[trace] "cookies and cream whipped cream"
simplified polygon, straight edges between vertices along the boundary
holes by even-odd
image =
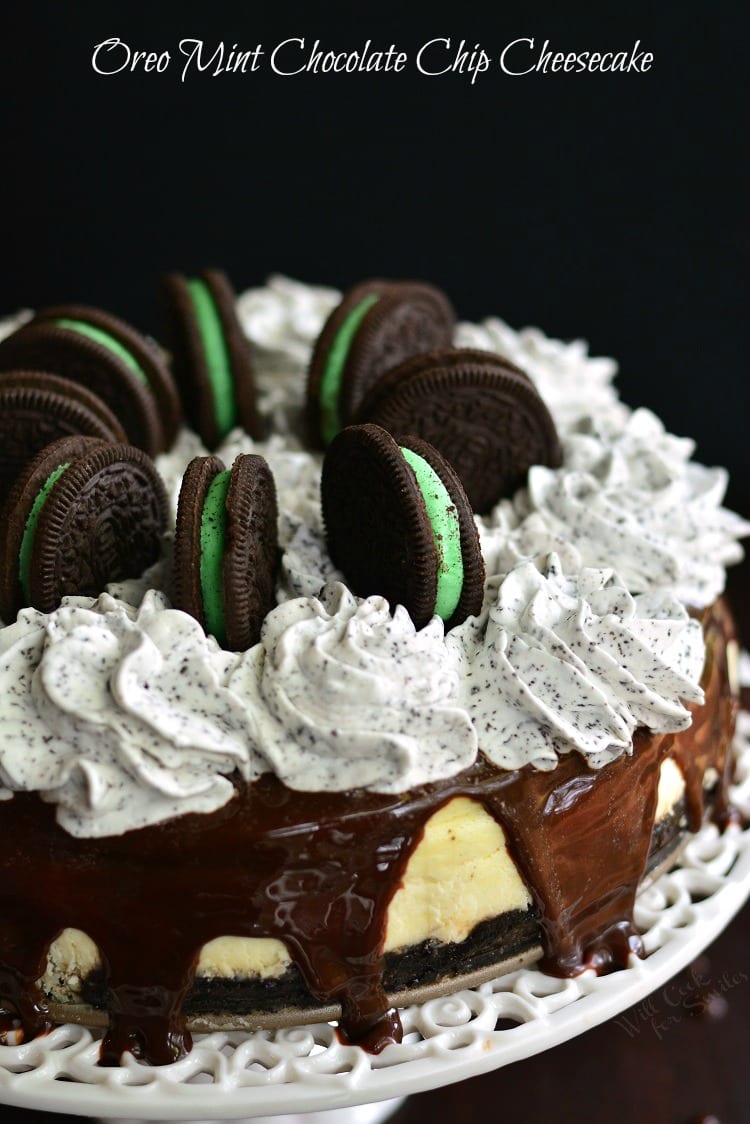
[[[551,410],[563,445],[561,468],[532,467],[525,487],[477,522],[487,569],[484,609],[447,635],[438,617],[418,632],[402,606],[392,613],[382,597],[355,598],[328,557],[319,503],[321,457],[305,449],[300,436],[307,361],[323,321],[339,298],[335,291],[272,277],[267,286],[240,296],[238,310],[255,351],[260,408],[267,421],[268,440],[258,443],[237,430],[216,453],[228,464],[242,451],[265,455],[274,474],[279,501],[281,562],[275,607],[265,620],[260,643],[246,653],[224,652],[192,618],[169,607],[169,535],[163,562],[138,579],[112,586],[98,598],[68,598],[50,615],[26,608],[0,635],[0,782],[6,791],[36,791],[56,805],[59,823],[75,836],[105,836],[156,823],[186,812],[212,812],[232,798],[236,783],[272,770],[291,788],[310,791],[361,788],[392,794],[455,774],[473,763],[479,749],[500,768],[554,768],[560,755],[577,750],[594,769],[631,750],[636,727],[678,732],[692,721],[687,705],[699,702],[704,650],[701,627],[684,606],[705,606],[723,590],[724,566],[742,557],[737,541],[750,525],[722,507],[727,474],[692,462],[692,442],[669,435],[651,412],[624,407],[612,385],[615,363],[589,357],[584,344],[553,342],[532,328],[517,333],[498,320],[457,327],[457,344],[497,350],[529,373]],[[206,453],[196,435],[184,429],[174,447],[156,461],[175,505],[182,473],[192,457]]]
[[[22,610],[16,622],[0,631],[0,695],[4,701],[0,780],[10,790],[39,791],[44,799],[56,803],[58,822],[74,836],[115,835],[186,812],[209,812],[225,804],[235,792],[230,776],[236,771],[250,781],[266,768],[253,749],[253,730],[247,707],[225,684],[239,657],[223,651],[189,615],[170,609],[164,594],[147,591],[138,609],[105,593],[97,599],[66,598],[60,608],[47,616],[31,608]]]
[[[617,425],[605,414],[598,419],[586,414],[563,433],[563,464],[558,470],[539,465],[530,468],[526,487],[497,509],[488,520],[484,538],[488,568],[502,573],[524,558],[555,550],[572,560],[568,565],[605,566],[613,563],[627,588],[635,593],[664,588],[689,605],[701,608],[711,603],[724,589],[725,567],[743,558],[737,539],[748,532],[748,523],[721,506],[729,478],[723,468],[709,468],[690,460],[695,443],[670,435],[653,412],[641,407]]]
[[[500,767],[510,769],[529,763],[540,769],[554,768],[559,756],[575,747],[592,768],[600,768],[631,748],[633,731],[641,724],[655,731],[677,731],[690,725],[691,717],[683,702],[703,702],[703,693],[698,685],[704,661],[702,627],[673,596],[661,593],[632,596],[610,570],[584,568],[574,575],[565,575],[558,555],[551,554],[544,560],[523,561],[504,576],[491,579],[489,603],[481,615],[448,634],[446,644],[462,653],[461,699],[471,718],[484,754]]]

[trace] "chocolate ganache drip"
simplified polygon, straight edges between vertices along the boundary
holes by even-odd
[[[739,708],[738,685],[732,681],[730,661],[736,659],[737,645],[733,620],[727,604],[722,598],[703,614],[703,626],[706,645],[706,659],[702,681],[707,701],[705,706],[694,711],[693,722],[685,737],[675,738],[671,753],[685,778],[688,827],[693,833],[700,828],[704,810],[704,777],[710,768],[717,770],[719,781],[711,812],[712,817],[722,830],[731,822],[742,823],[740,812],[729,803],[729,785],[732,779],[733,759],[730,749],[737,712]]]
[[[390,1007],[383,988],[383,951],[388,907],[429,818],[453,797],[465,796],[481,802],[504,828],[512,856],[531,891],[541,931],[544,969],[571,976],[590,965],[602,971],[625,965],[629,952],[643,953],[632,919],[635,893],[646,868],[654,821],[660,764],[671,754],[685,774],[689,827],[697,830],[703,817],[704,775],[712,767],[720,777],[713,808],[720,827],[734,818],[726,794],[731,770],[730,744],[737,705],[728,683],[726,647],[734,632],[727,608],[720,602],[704,619],[707,648],[704,706],[693,707],[693,726],[679,734],[636,733],[633,753],[595,772],[574,752],[551,771],[501,771],[482,758],[460,775],[395,796],[363,793],[309,793],[289,790],[272,774],[239,789],[235,798],[214,814],[187,815],[160,825],[101,839],[74,838],[56,824],[54,808],[34,795],[20,794],[0,805],[3,847],[0,857],[0,1000],[6,1013],[3,1029],[20,1028],[28,1038],[51,1026],[46,1001],[37,983],[44,971],[48,946],[66,926],[84,930],[99,947],[107,990],[109,1025],[102,1047],[101,1064],[116,1065],[125,1050],[152,1064],[170,1063],[191,1048],[183,1010],[202,945],[219,936],[277,937],[285,944],[311,995],[322,1002],[341,1004],[341,1036],[376,1052],[401,1035],[398,1013]]]

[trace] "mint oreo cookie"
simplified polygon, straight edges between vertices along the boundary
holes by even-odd
[[[383,595],[394,609],[399,603],[408,610],[417,628],[423,627],[437,614],[449,629],[482,610],[484,567],[474,516],[458,477],[444,457],[428,443],[413,435],[395,438],[379,427],[370,424],[343,429],[330,445],[324,461],[321,485],[324,523],[332,562],[344,573],[353,591],[360,596]]]
[[[425,283],[376,280],[363,281],[350,289],[328,318],[315,345],[308,374],[307,399],[308,428],[311,441],[319,447],[327,446],[343,426],[350,424],[364,396],[381,375],[403,360],[418,353],[450,345],[454,327],[454,314],[448,299],[439,289]]]
[[[138,448],[87,437],[65,437],[45,447],[28,465],[16,480],[3,513],[7,535],[0,546],[0,618],[10,622],[21,607],[28,605],[50,613],[65,595],[98,595],[108,583],[138,576],[158,558],[169,509],[165,490],[151,460]]]
[[[197,278],[189,279],[178,273],[168,274],[163,283],[167,317],[167,341],[172,354],[173,368],[188,420],[208,448],[215,448],[232,429],[239,426],[255,438],[260,436],[259,420],[256,412],[254,378],[249,344],[244,335],[235,310],[236,297],[228,279],[220,270],[206,269]]]
[[[81,435],[119,443],[126,442],[126,436],[118,421],[103,401],[79,384],[46,373],[33,371],[0,372],[0,505],[4,503],[15,480],[27,463],[51,442],[64,436]]]
[[[0,370],[30,369],[52,373],[78,383],[99,396],[120,421],[129,441],[152,456],[173,444],[180,422],[180,406],[176,390],[164,358],[158,347],[122,320],[102,310],[80,305],[60,305],[42,310],[30,321],[0,343]]]
[[[179,496],[175,542],[175,606],[192,615],[223,646],[235,651],[244,650],[258,642],[263,621],[274,604],[274,584],[278,553],[276,492],[272,473],[265,460],[257,455],[240,455],[229,471],[216,456],[198,457],[190,462],[184,476]]]
[[[484,515],[503,497],[510,495],[525,482],[529,467],[535,464],[557,467],[561,454],[556,428],[547,407],[526,374],[496,354],[470,349],[450,349],[413,357],[391,370],[374,385],[359,407],[356,423],[371,422],[393,433],[412,432],[434,446],[446,457],[460,478],[473,509]]]

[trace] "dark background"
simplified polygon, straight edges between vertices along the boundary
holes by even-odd
[[[104,306],[158,333],[157,279],[165,269],[222,265],[239,288],[260,283],[271,270],[343,287],[367,275],[424,277],[445,287],[464,318],[498,313],[515,326],[535,322],[552,335],[588,337],[595,352],[619,358],[623,398],[653,407],[673,431],[695,435],[701,460],[731,467],[730,504],[750,515],[750,457],[744,284],[750,244],[744,75],[747,26],[740,3],[600,6],[598,13],[557,6],[455,4],[447,17],[434,5],[305,3],[32,3],[4,16],[0,46],[1,212],[0,311],[76,298]],[[747,983],[728,997],[729,1007],[702,1018],[686,1017],[660,1041],[650,1027],[632,1039],[614,1023],[517,1067],[412,1101],[400,1121],[530,1120],[686,1121],[714,1111],[724,1123],[750,1121],[746,1058],[750,1040]],[[656,58],[648,75],[481,76],[474,86],[463,76],[339,76],[281,79],[269,73],[179,80],[181,36],[268,46],[291,35],[340,49],[395,43],[409,52],[436,35],[477,42],[494,55],[511,39],[527,35],[565,51],[629,49],[637,38]],[[139,49],[171,50],[174,59],[167,74],[97,77],[89,65],[94,44],[115,35]],[[710,953],[709,975],[747,970],[748,909]],[[732,580],[748,636],[748,569]],[[2,1123],[34,1118],[0,1107]]]

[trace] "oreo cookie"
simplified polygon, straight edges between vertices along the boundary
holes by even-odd
[[[119,419],[129,441],[153,456],[172,445],[180,424],[180,407],[178,395],[163,355],[158,348],[125,322],[101,310],[81,305],[60,305],[42,310],[29,322],[0,342],[0,370],[31,369],[53,373],[79,383],[99,396]]]
[[[213,449],[238,425],[255,438],[262,436],[256,410],[254,378],[250,346],[244,335],[236,313],[236,296],[226,275],[218,269],[205,269],[194,280],[177,273],[166,275],[163,284],[167,315],[166,320],[167,342],[172,354],[173,368],[189,423],[200,435],[206,447]]]
[[[30,605],[46,613],[55,609],[64,595],[97,596],[108,583],[138,576],[158,558],[167,519],[168,503],[164,486],[151,460],[140,449],[124,444],[113,444],[89,437],[76,436],[59,439],[42,450],[21,473],[12,490],[3,513],[6,535],[0,547],[0,617],[10,622],[22,606]]]
[[[318,447],[327,447],[341,428],[351,423],[363,399],[380,376],[402,361],[421,352],[451,346],[455,320],[453,309],[442,291],[426,283],[367,280],[349,290],[327,320],[315,345],[308,374],[307,395],[307,417],[310,441]]]
[[[48,444],[59,438],[76,434],[98,438],[110,442],[126,442],[126,436],[119,422],[102,400],[79,384],[46,373],[17,371],[0,374],[0,506],[5,501],[13,483],[25,465]]]
[[[371,390],[359,408],[356,420],[359,424],[371,422],[393,433],[412,432],[436,447],[456,469],[474,511],[486,514],[503,496],[509,496],[524,483],[529,468],[536,463],[556,468],[560,463],[561,453],[556,429],[548,409],[526,374],[496,354],[470,349],[448,349],[414,357],[388,372]]]
[[[353,591],[360,596],[383,595],[394,610],[398,603],[406,607],[417,629],[424,627],[435,614],[442,618],[448,630],[481,610],[483,598],[484,565],[472,510],[457,474],[438,451],[414,434],[396,439],[377,425],[366,424],[343,429],[331,443],[324,460],[321,485],[323,515],[331,560],[344,573]]]
[[[213,635],[221,646],[237,651],[246,649],[258,642],[263,621],[274,604],[274,583],[278,552],[276,491],[272,473],[265,459],[255,455],[239,455],[229,471],[217,456],[197,457],[187,466],[179,496],[175,542],[175,606],[196,618],[208,633]]]

